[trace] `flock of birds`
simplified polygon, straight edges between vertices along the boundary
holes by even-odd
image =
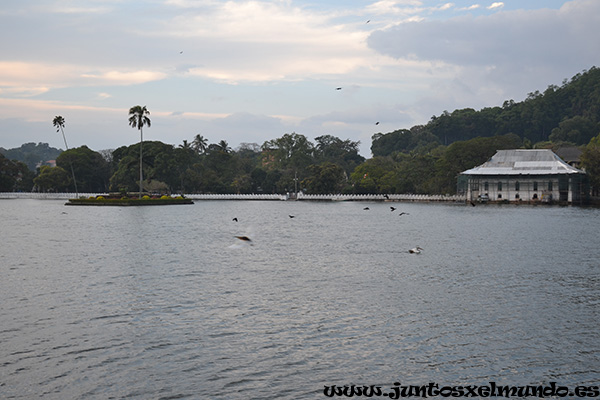
[[[244,235],[239,235],[241,236],[233,236],[243,242],[247,243],[251,245],[252,245],[252,241],[248,236]],[[417,246],[413,248],[408,250],[408,253],[413,254],[421,254],[421,253],[424,249],[419,246]],[[411,214],[405,212],[401,212],[397,215],[401,216],[405,215],[409,215]],[[390,211],[393,212],[398,208],[391,206],[390,207]],[[234,222],[238,222],[238,219],[239,218],[235,217],[231,220]],[[295,218],[295,215],[288,214],[290,215],[287,216],[291,219]],[[370,208],[368,207],[364,207],[363,210],[370,210]]]

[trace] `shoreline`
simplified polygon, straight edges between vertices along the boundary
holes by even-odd
[[[310,201],[333,202],[358,202],[362,201],[383,202],[407,202],[430,203],[462,203],[466,205],[471,205],[466,196],[458,195],[434,195],[412,194],[341,194],[313,195],[299,194],[297,198],[290,194],[183,194],[186,204],[193,204],[193,201],[212,200],[263,201]],[[140,204],[144,200],[131,199],[128,203],[139,202],[135,204],[116,204],[118,200],[103,201],[98,201],[96,205],[89,197],[108,196],[108,193],[41,193],[19,192],[0,192],[0,199],[27,199],[50,200],[68,200],[67,205],[95,205],[99,206],[116,205],[130,206],[137,205],[159,205],[156,199],[150,200],[153,204]],[[528,201],[498,201],[474,202],[476,206],[493,205],[559,205],[600,206],[600,198],[591,198],[587,204],[558,202]],[[183,204],[179,201],[169,203],[176,204]],[[90,203],[88,204],[74,204],[76,203]]]

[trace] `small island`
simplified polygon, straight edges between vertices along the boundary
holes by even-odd
[[[115,196],[108,195],[110,196],[100,196],[85,198],[70,199],[65,205],[86,206],[144,206],[167,205],[174,205],[195,204],[192,200],[181,196],[173,197],[165,195],[158,197],[145,195],[141,197]]]

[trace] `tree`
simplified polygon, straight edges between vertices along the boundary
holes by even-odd
[[[183,144],[179,145],[179,149],[180,148],[186,151],[192,150],[192,148],[190,144],[189,144],[187,140],[183,140]]]
[[[598,124],[587,118],[580,116],[575,116],[572,118],[567,118],[560,122],[558,127],[553,129],[549,139],[553,142],[569,142],[579,145],[588,143],[600,130]]]
[[[23,162],[10,160],[0,153],[0,192],[23,191],[30,191],[33,185],[33,172],[29,170]]]
[[[36,171],[40,162],[55,160],[60,154],[62,150],[56,148],[50,147],[48,143],[35,143],[31,142],[21,145],[19,148],[7,149],[0,148],[0,152],[6,157],[11,160],[15,160],[23,162],[32,171]]]
[[[40,170],[40,174],[33,180],[38,189],[44,192],[61,192],[68,188],[70,183],[68,174],[63,168],[59,167],[42,166]]]
[[[325,135],[314,138],[317,144],[314,150],[314,161],[318,163],[329,162],[336,164],[342,168],[347,175],[351,174],[356,166],[365,161],[364,157],[360,156],[358,152],[360,141],[343,140],[331,135]]]
[[[65,147],[67,151],[69,150],[64,132],[64,128],[65,122],[64,118],[61,116],[56,116],[53,120],[53,126],[57,128],[57,132],[61,132],[65,143]],[[75,190],[75,191],[78,197],[78,191],[73,166],[71,162],[70,166],[72,174]]]
[[[302,181],[302,186],[306,189],[308,193],[315,194],[321,194],[340,193],[345,183],[345,177],[344,170],[339,165],[329,162],[325,162],[319,165],[313,164],[308,167],[309,177]]]
[[[313,152],[314,146],[304,135],[293,133],[289,134],[285,134],[280,138],[271,140],[264,143],[262,147],[263,151],[270,154],[275,167],[284,169],[289,168],[296,170],[300,170],[305,168],[312,163]]]
[[[144,152],[145,184],[156,187],[161,185],[153,180],[155,180],[163,182],[172,187],[179,186],[180,179],[177,173],[179,166],[175,156],[173,155],[175,150],[179,151],[183,154],[193,156],[194,152],[190,150],[185,150],[181,148],[175,149],[173,145],[163,143],[159,141],[146,141],[144,144]],[[111,190],[118,191],[125,190],[129,191],[134,190],[138,184],[136,176],[136,162],[138,159],[140,142],[133,145],[120,147],[113,152],[114,163],[116,164],[115,171],[110,179]]]
[[[359,193],[394,193],[398,177],[395,171],[395,163],[391,158],[387,157],[376,156],[366,161],[357,167],[351,175],[351,179],[354,187],[354,192]]]
[[[206,150],[208,145],[207,143],[207,139],[202,136],[203,135],[197,134],[194,138],[192,144],[192,148],[199,154],[204,153]]]
[[[151,121],[148,116],[150,113],[145,106],[136,105],[138,106],[131,107],[129,111],[130,118],[129,119],[129,125],[140,130],[140,153],[139,168],[140,172],[139,193],[139,197],[141,200],[143,188],[143,172],[142,165],[143,153],[142,149],[143,143],[143,131],[142,129],[146,124],[149,128],[151,125]]]
[[[230,153],[231,151],[231,149],[228,144],[225,140],[221,140],[217,145],[220,151],[224,152],[225,153]]]
[[[451,144],[446,150],[441,158],[437,163],[437,170],[438,188],[443,193],[451,193],[455,191],[457,177],[460,173],[483,163],[493,156],[497,150],[510,149],[517,149],[521,147],[522,143],[521,139],[517,136],[513,134],[490,137],[480,137],[464,141],[458,141]]]
[[[598,195],[600,192],[600,134],[590,140],[589,144],[585,148],[581,156],[582,165],[587,173],[591,183],[594,195]]]
[[[70,149],[60,154],[56,161],[56,165],[65,169],[69,164],[77,174],[79,181],[79,188],[84,192],[105,192],[108,188],[108,183],[110,176],[110,166],[107,160],[101,154],[90,149],[86,146],[80,146],[82,147]]]

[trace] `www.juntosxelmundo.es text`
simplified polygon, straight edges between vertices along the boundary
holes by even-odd
[[[474,397],[487,398],[491,397],[520,398],[530,397],[535,398],[567,397],[590,398],[600,397],[600,386],[596,385],[587,386],[583,385],[574,387],[560,386],[555,382],[551,382],[547,385],[529,385],[525,386],[499,385],[494,382],[490,382],[486,385],[441,385],[437,383],[431,382],[426,385],[403,385],[399,382],[394,382],[392,386],[386,388],[382,386],[372,385],[349,385],[339,386],[333,385],[324,387],[323,394],[328,397],[385,397],[389,399],[396,399],[414,397],[428,398],[433,397]]]

